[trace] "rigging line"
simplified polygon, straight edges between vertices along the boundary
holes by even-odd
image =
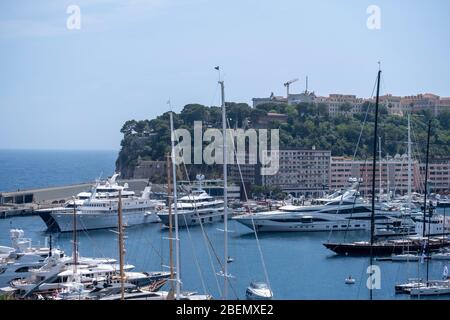
[[[194,196],[192,199],[194,203],[194,210],[199,221],[199,222],[204,240],[206,240],[206,245],[208,242],[212,249],[212,244],[209,239],[203,225],[202,218],[201,218],[197,209],[197,204]],[[220,285],[217,276],[216,271],[214,267],[210,251],[209,250],[208,246],[205,248],[207,249],[208,257],[213,273],[220,296],[222,295]],[[185,170],[186,177],[188,182],[192,189],[192,184],[188,173],[186,164],[183,161],[183,165]],[[213,249],[214,254],[220,263],[220,260],[217,255]]]
[[[360,281],[359,282],[358,289],[357,291],[356,298],[359,298],[360,296],[361,287],[363,282],[362,280]],[[364,271],[366,267],[365,262],[363,263],[363,267],[360,274],[360,279],[363,279]]]
[[[197,207],[195,198],[193,196],[192,200],[194,201],[194,210],[198,219],[199,219],[199,224],[201,228],[204,239],[205,240],[206,238],[207,244],[209,244],[221,268],[222,269],[223,269],[223,265],[221,262],[219,257],[216,252],[208,235],[204,228],[203,223],[199,214]],[[208,246],[206,247],[210,264],[211,267],[217,284],[220,295],[222,294],[220,286],[215,269],[213,263],[210,251]],[[188,173],[186,164],[183,161],[183,164],[188,183],[192,188],[192,184]],[[230,281],[229,285],[238,300],[238,296],[236,291],[234,287]]]
[[[153,250],[160,259],[163,260],[163,255],[162,251],[160,254],[158,251],[152,243],[152,242],[144,232],[143,237],[144,235],[144,240],[147,240],[148,243]]]
[[[355,160],[361,139],[364,129],[367,119],[370,107],[369,104],[366,109],[365,117],[363,123],[362,123],[360,132],[357,143],[353,156],[353,161]]]
[[[207,294],[207,292],[206,285],[204,280],[202,271],[200,266],[199,263],[196,251],[193,242],[188,224],[187,223],[186,215],[183,215],[183,217],[185,224],[189,240],[193,254],[195,263],[197,270],[199,273],[202,286],[205,294]],[[179,241],[179,239],[176,240]]]
[[[360,184],[358,180],[357,191],[354,196],[354,200],[352,205],[352,209],[350,215],[350,219],[346,219],[348,220],[347,227],[344,234],[344,240],[345,242],[346,238],[348,231],[351,219],[353,217],[354,209],[356,204],[357,198],[357,193],[360,193],[359,192]],[[367,160],[367,156],[366,154],[366,158]]]
[[[364,129],[366,123],[370,108],[370,104],[367,104],[366,112],[365,115],[363,123],[362,122],[360,133],[358,139],[353,156],[353,161],[355,160],[359,147]],[[371,97],[372,99],[376,88],[377,83],[377,79],[376,77],[374,84],[371,95]],[[352,163],[352,169],[354,165]]]
[[[418,175],[419,183],[419,187],[421,192],[425,190],[423,189],[425,177],[421,174],[420,165],[420,161],[422,153],[420,152],[418,144],[415,144],[416,153],[418,156],[417,155],[417,159],[419,166]],[[415,141],[419,141],[416,136],[415,133],[415,132],[411,127],[412,136],[413,134],[413,139],[415,139]]]
[[[199,221],[204,239],[209,239],[205,230],[203,226],[203,223],[197,209],[196,202],[195,198],[192,198],[194,202],[195,208],[194,206],[194,210]],[[218,283],[217,275],[214,268],[210,251],[209,250],[208,246],[206,247],[209,259],[213,272],[215,279],[219,289],[219,293],[220,291],[221,293],[220,286]],[[190,186],[192,187],[192,184],[190,180],[189,175],[186,164],[183,162],[184,167],[187,180]],[[237,293],[236,291],[230,281],[230,283],[229,284],[235,295],[237,299],[238,297]],[[220,266],[223,268],[223,266],[220,262],[220,260],[217,255],[214,249],[213,250],[213,251],[216,257],[219,261]],[[188,231],[189,233],[189,228],[187,225],[186,217],[184,215],[183,217],[185,221]],[[209,243],[212,249],[212,243],[210,240]]]
[[[99,253],[101,257],[106,258],[107,258],[104,254],[104,252],[96,245],[94,240],[90,237],[85,224],[84,223],[83,219],[80,216],[80,219],[78,220],[82,226],[83,227],[81,231],[85,234],[88,239],[92,244],[94,248],[94,252],[97,252],[98,255]],[[79,249],[79,244],[78,247]]]
[[[273,292],[269,279],[267,270],[264,259],[259,239],[254,221],[253,216],[251,216],[252,224],[258,249],[260,256],[263,269],[267,284],[271,292],[272,291]],[[233,145],[233,152],[235,156],[236,154],[236,161],[238,168],[238,169],[240,176],[241,182],[244,183],[241,168],[239,163],[239,159],[234,141],[234,137],[230,137],[233,139],[229,139],[232,141]],[[248,203],[248,197],[246,188],[245,187],[243,188],[246,200]],[[230,128],[230,125],[228,119],[227,120],[228,125]],[[249,206],[250,215],[251,213],[251,207]]]
[[[202,271],[198,261],[198,258],[194,247],[193,242],[188,224],[185,215],[183,215],[183,217],[188,235],[192,249],[197,269],[198,272],[201,280],[203,289],[205,294],[207,293],[206,286],[204,280]],[[203,233],[204,231],[201,219],[197,210],[196,202],[194,197],[193,196],[194,204],[194,210],[199,220],[199,222],[202,228]],[[183,161],[183,165],[185,170],[187,180],[189,184],[190,186],[191,184],[190,180],[186,165]],[[213,273],[215,277],[217,276],[213,267]],[[210,256],[210,255],[209,251],[207,246],[208,256]],[[175,138],[178,139],[176,135],[174,131]],[[217,277],[216,279],[217,284],[218,282]],[[179,239],[176,240],[179,241]]]
[[[204,239],[207,238],[206,233],[204,229],[203,223],[199,214],[197,207],[195,198],[191,198],[194,202],[194,210],[196,215],[199,220],[199,224],[201,228]],[[212,258],[209,250],[207,245],[206,250],[207,248],[208,258],[216,281],[216,285],[218,286],[219,293],[221,294],[220,286],[219,284],[214,266],[212,262]],[[184,164],[185,169],[188,181],[190,186],[192,186],[190,180],[189,176],[187,172],[186,165]],[[184,215],[185,224],[187,225],[187,221]]]
[[[207,293],[206,286],[204,280],[202,271],[198,261],[198,258],[194,247],[193,242],[188,224],[185,215],[182,215],[184,220],[189,239],[191,246],[192,251],[197,270],[199,274],[203,289],[205,294]],[[173,133],[175,138],[178,139],[175,132]],[[189,176],[187,174],[187,178],[190,183],[190,181]],[[183,162],[185,169],[186,171],[186,164]],[[181,239],[177,239],[178,242]],[[200,221],[201,224],[201,218],[199,221]],[[195,200],[194,203],[195,205]],[[198,216],[198,211],[197,214]]]
[[[191,248],[193,255],[196,267],[199,274],[201,283],[205,294],[207,294],[207,291],[205,282],[203,276],[202,270],[198,261],[197,253],[196,252],[194,244],[193,246],[193,241],[191,235],[190,229],[187,222],[186,216],[184,213],[182,216],[184,221],[188,236],[190,245],[191,245]],[[180,239],[177,239],[177,241],[180,241]]]

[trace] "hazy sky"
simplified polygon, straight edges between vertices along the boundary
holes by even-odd
[[[0,148],[103,149],[118,149],[121,141],[120,128],[125,120],[152,118],[166,110],[169,96],[177,112],[187,103],[218,104],[217,75],[213,67],[220,64],[225,74],[227,100],[251,103],[251,97],[268,96],[271,91],[279,95],[286,93],[282,83],[297,76],[302,80],[292,85],[291,92],[304,90],[304,76],[309,75],[310,89],[321,95],[332,93],[346,93],[366,97],[371,94],[376,75],[378,60],[382,60],[383,78],[383,92],[405,95],[429,92],[450,97],[450,30],[450,1],[335,0],[293,1],[231,0],[224,1],[202,0],[2,0],[0,6]],[[67,8],[72,3],[81,8],[81,30],[70,30],[66,28]],[[367,6],[374,4],[381,8],[381,30],[367,29]]]

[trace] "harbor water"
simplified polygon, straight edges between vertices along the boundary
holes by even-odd
[[[369,294],[366,286],[368,258],[360,257],[338,257],[323,247],[322,243],[328,240],[356,240],[367,239],[368,234],[364,232],[350,232],[345,235],[341,233],[332,234],[324,233],[281,233],[259,234],[260,242],[271,286],[276,299],[369,299]],[[203,233],[201,227],[191,227],[189,231],[185,229],[180,231],[181,255],[181,276],[184,290],[191,290],[210,293],[216,298],[220,298],[223,279],[216,275],[220,270],[215,254],[222,260],[223,250],[223,234],[220,223],[206,226]],[[231,221],[229,227],[232,231],[229,235],[229,254],[234,260],[229,266],[229,271],[233,277],[229,294],[230,299],[245,299],[245,289],[252,280],[265,281],[264,272],[253,232],[241,225]],[[165,266],[169,265],[169,248],[168,233],[159,223],[131,227],[126,229],[126,262],[136,266],[136,270],[143,271],[167,270]],[[374,291],[374,299],[410,299],[405,295],[395,295],[394,285],[410,278],[425,277],[426,263],[378,261],[374,263],[381,267],[381,289]],[[107,257],[118,257],[117,235],[109,230],[94,230],[78,233],[80,254],[84,256]],[[9,228],[22,228],[25,232],[25,236],[33,239],[34,243],[44,245],[45,239],[50,234],[45,231],[45,224],[36,216],[0,220],[0,244],[9,245]],[[53,244],[70,254],[72,249],[72,233],[54,233]],[[440,279],[446,261],[430,261],[430,279]],[[354,285],[348,285],[343,282],[350,275],[357,280]]]
[[[369,299],[369,292],[366,286],[368,275],[366,271],[370,260],[366,257],[345,257],[337,256],[322,245],[325,241],[339,241],[366,240],[370,237],[367,232],[355,231],[344,233],[275,233],[259,234],[260,243],[270,283],[275,299]],[[16,158],[0,153],[2,158],[13,162],[2,162],[1,169],[0,190],[56,185],[95,179],[103,171],[104,177],[112,174],[115,153],[102,152],[98,153],[84,152],[61,152],[59,160],[49,154],[28,152],[28,161],[40,164],[24,173],[20,168],[26,160],[11,160]],[[217,259],[223,260],[223,240],[222,223],[216,223],[202,228],[198,226],[180,230],[182,289],[212,294],[218,300],[220,297],[224,279],[216,274],[221,270]],[[228,299],[245,299],[245,289],[251,281],[266,281],[254,233],[249,229],[231,220],[229,226],[229,254],[234,260],[229,265],[229,271],[233,277],[228,292]],[[159,224],[149,224],[126,228],[126,249],[125,262],[135,265],[137,271],[149,271],[166,270],[169,263],[169,248],[168,231]],[[374,290],[373,299],[411,299],[406,295],[395,295],[394,285],[405,281],[409,278],[426,277],[426,263],[408,262],[375,261],[381,270],[381,289]],[[94,230],[78,233],[80,255],[85,256],[118,258],[118,245],[117,234],[109,230]],[[10,246],[9,231],[12,227],[25,230],[25,237],[30,237],[35,245],[44,245],[45,240],[49,235],[44,224],[38,216],[0,219],[0,245]],[[60,247],[70,254],[72,249],[72,233],[52,233],[54,247]],[[446,261],[430,261],[429,268],[430,279],[441,279]],[[345,284],[345,280],[350,274],[357,282],[353,285]],[[36,158],[47,159],[37,163]]]

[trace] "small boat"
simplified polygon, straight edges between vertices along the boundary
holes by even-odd
[[[356,280],[350,276],[349,277],[345,279],[345,284],[355,284],[355,282]]]
[[[412,278],[407,280],[407,282],[395,285],[395,293],[398,294],[409,294],[411,289],[414,288],[419,288],[426,287],[426,283],[421,279],[416,278]]]
[[[450,260],[450,252],[438,252],[440,253],[436,253],[431,255],[431,259],[440,260]]]
[[[398,254],[393,254],[391,257],[392,261],[418,261],[423,257],[414,252],[404,252],[406,253]]]
[[[248,300],[270,300],[273,298],[273,294],[271,290],[267,284],[266,283],[258,282],[252,282],[246,291],[246,296]]]
[[[447,281],[438,282],[419,287],[415,287],[411,288],[410,293],[411,296],[432,296],[449,295],[450,293],[450,281],[446,280]]]
[[[234,258],[230,257],[227,258],[227,263],[230,263],[234,261]]]

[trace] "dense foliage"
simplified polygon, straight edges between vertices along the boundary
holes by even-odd
[[[344,106],[341,115],[332,117],[327,114],[327,107],[322,104],[309,104],[305,103],[294,105],[266,104],[253,108],[243,103],[227,103],[227,115],[231,127],[248,128],[258,123],[258,119],[270,112],[275,112],[288,115],[288,122],[270,122],[268,128],[280,128],[280,148],[310,149],[315,145],[315,149],[331,150],[333,156],[353,156],[355,152],[362,125],[366,119],[359,146],[355,156],[360,159],[371,158],[373,135],[374,108],[373,104],[367,103],[363,106],[363,110],[368,110],[366,118],[366,112],[359,114],[351,115]],[[155,119],[138,121],[130,120],[125,123],[121,130],[124,136],[121,145],[121,149],[116,164],[118,170],[126,177],[131,177],[135,166],[139,158],[150,160],[164,160],[164,155],[170,150],[170,138],[169,113],[166,112]],[[414,145],[415,158],[423,158],[425,150],[428,120],[432,120],[432,131],[430,153],[432,158],[450,156],[450,111],[445,111],[437,118],[433,118],[430,112],[411,115],[412,138]],[[388,115],[387,110],[384,106],[380,106],[379,119],[379,134],[382,140],[382,156],[406,153],[407,147],[407,117]],[[197,104],[190,104],[185,106],[180,114],[174,114],[174,128],[184,128],[190,130],[193,137],[193,122],[202,120],[204,127],[221,128],[221,109],[215,106],[209,107]],[[205,169],[214,172],[213,168]]]

